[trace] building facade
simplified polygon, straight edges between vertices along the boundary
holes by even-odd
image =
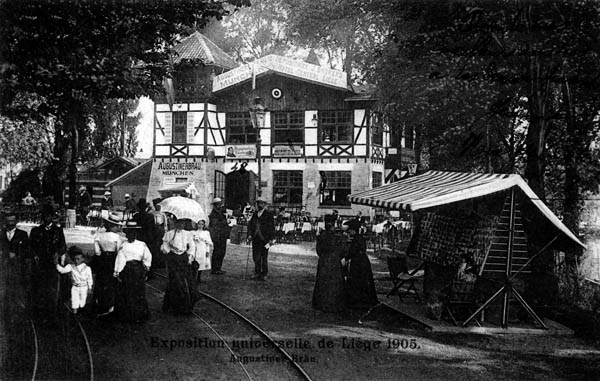
[[[208,209],[213,197],[225,197],[227,174],[243,166],[255,174],[257,195],[274,207],[282,207],[291,212],[305,210],[315,217],[327,214],[336,209],[343,215],[352,215],[360,210],[369,215],[370,208],[350,205],[346,195],[383,184],[385,155],[389,137],[378,114],[373,109],[374,101],[352,89],[347,82],[346,73],[275,55],[265,56],[249,64],[236,67],[224,58],[222,52],[206,51],[205,37],[196,33],[180,43],[179,54],[187,59],[174,78],[174,98],[155,99],[154,146],[152,169],[147,199],[159,198],[162,191],[188,183],[195,187],[199,201]],[[264,110],[264,125],[252,120],[256,99]],[[204,65],[188,64],[195,60],[202,60]],[[222,57],[220,63],[215,60],[206,57]]]

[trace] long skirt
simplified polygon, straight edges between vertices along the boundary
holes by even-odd
[[[358,256],[355,256],[350,262],[346,284],[346,298],[348,307],[353,308],[368,308],[377,304],[378,302],[373,276],[370,262],[366,254]]]
[[[148,320],[150,315],[145,293],[145,269],[141,261],[128,261],[125,267],[119,276],[115,304],[115,313],[117,318],[122,321],[133,322],[143,322]]]
[[[342,270],[338,252],[332,251],[327,253],[323,253],[319,258],[316,277],[315,286],[313,294],[312,304],[314,308],[327,312],[338,312],[344,310],[344,281],[342,275]]]
[[[168,284],[164,299],[162,308],[164,312],[171,311],[181,314],[190,314],[196,301],[199,299],[199,294],[195,289],[195,283],[194,278],[196,274],[192,274],[192,270],[186,254],[178,255],[172,252],[167,255],[166,259],[168,274]]]
[[[94,267],[96,271],[96,280],[94,296],[96,307],[98,313],[107,313],[115,304],[115,300],[117,285],[117,281],[113,275],[116,257],[116,252],[103,252],[102,255],[94,257]]]

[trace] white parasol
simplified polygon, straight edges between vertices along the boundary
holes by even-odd
[[[195,222],[202,220],[207,221],[207,217],[201,205],[196,201],[189,198],[178,196],[174,196],[165,199],[159,203],[162,212],[171,213],[178,219],[189,219]]]

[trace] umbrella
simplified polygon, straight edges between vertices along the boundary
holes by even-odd
[[[174,196],[165,199],[159,203],[162,212],[171,213],[178,219],[189,219],[195,222],[202,220],[207,220],[207,216],[202,207],[197,201],[189,198],[178,196]]]

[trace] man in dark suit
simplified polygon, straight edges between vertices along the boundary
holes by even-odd
[[[213,253],[211,260],[211,274],[220,275],[226,273],[221,268],[226,252],[227,240],[230,233],[230,228],[226,217],[225,216],[223,208],[223,201],[217,197],[213,201],[213,209],[209,215],[209,225],[208,229],[214,246]]]
[[[42,212],[42,224],[32,229],[30,235],[30,247],[33,258],[32,279],[33,308],[37,315],[45,319],[53,315],[56,310],[58,304],[59,290],[59,274],[56,270],[56,265],[59,261],[61,255],[66,253],[66,243],[63,229],[55,221],[55,213],[48,204]]]
[[[0,246],[3,257],[8,256],[10,260],[17,258],[20,260],[24,259],[27,253],[28,245],[28,236],[26,232],[16,227],[16,216],[13,214],[9,214],[5,217],[4,228],[0,234]]]
[[[9,214],[5,217],[4,228],[0,233],[0,253],[3,263],[7,263],[12,273],[11,279],[24,279],[26,268],[26,260],[29,247],[28,236],[26,232],[16,227],[16,216],[13,214]]]
[[[255,264],[255,275],[251,278],[256,280],[265,281],[268,273],[268,251],[275,234],[274,219],[273,214],[266,209],[267,203],[263,200],[257,200],[257,210],[253,215],[248,226],[248,236],[252,241],[253,260]]]

